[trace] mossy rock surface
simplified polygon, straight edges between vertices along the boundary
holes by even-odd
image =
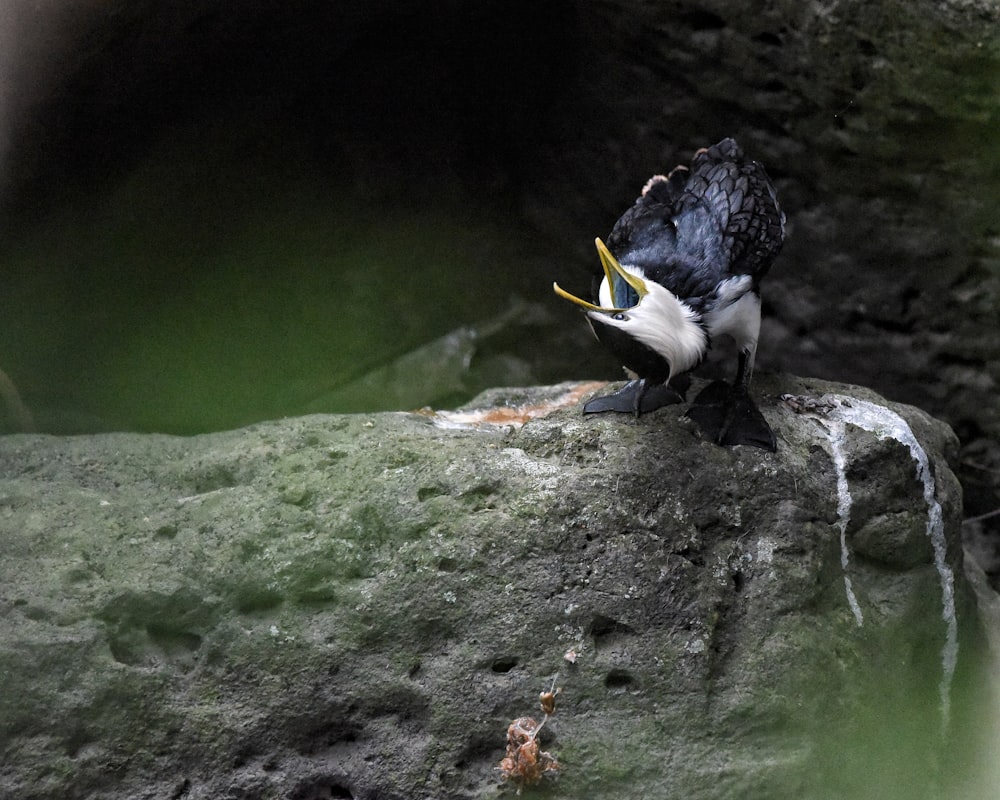
[[[0,739],[4,754],[0,793],[13,797],[479,798],[506,793],[497,773],[510,720],[539,714],[537,695],[555,684],[563,688],[540,740],[560,761],[559,777],[537,790],[551,797],[825,798],[930,797],[962,776],[978,701],[979,621],[961,568],[960,493],[948,463],[956,444],[947,425],[854,387],[761,375],[756,391],[780,442],[776,454],[703,442],[679,405],[642,417],[582,417],[579,406],[557,408],[569,385],[512,392],[518,404],[554,410],[521,426],[474,425],[443,414],[316,415],[190,438],[128,434],[63,437],[17,435],[0,439],[0,530],[2,575]],[[852,426],[846,441],[849,486],[858,501],[845,535],[851,560],[842,566],[836,474],[821,421],[778,400],[785,392],[813,399],[837,392],[901,414],[927,454],[943,516],[947,569],[954,579],[958,666],[946,669],[941,572],[925,534],[928,509],[911,457],[897,443]],[[844,592],[847,576],[865,619],[859,626]],[[503,405],[502,391],[471,404],[471,411]]]

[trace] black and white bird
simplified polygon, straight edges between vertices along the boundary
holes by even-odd
[[[695,154],[689,167],[678,166],[666,176],[656,175],[647,182],[635,204],[617,221],[605,245],[598,237],[596,243],[604,274],[594,304],[581,299],[554,285],[556,293],[584,308],[594,333],[636,377],[618,392],[589,401],[584,412],[616,411],[640,414],[684,399],[669,383],[700,364],[720,336],[733,338],[739,351],[736,379],[732,386],[718,380],[704,389],[686,412],[710,439],[722,445],[746,444],[774,451],[777,440],[749,394],[759,333],[761,312],[760,284],[783,244],[785,217],[778,204],[775,189],[762,165],[746,158],[735,140],[728,138]]]

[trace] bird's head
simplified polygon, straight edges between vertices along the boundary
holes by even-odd
[[[591,303],[565,291],[556,283],[552,284],[555,293],[583,308],[596,337],[618,357],[626,367],[642,377],[655,381],[666,381],[672,376],[688,371],[702,361],[709,347],[708,335],[699,314],[661,284],[647,278],[641,267],[622,265],[599,237],[595,242],[604,273],[598,294],[599,304]]]

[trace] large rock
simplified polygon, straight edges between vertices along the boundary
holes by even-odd
[[[552,797],[792,798],[953,797],[971,784],[967,754],[977,741],[981,639],[977,612],[963,572],[959,533],[960,491],[947,462],[957,451],[951,430],[914,408],[893,405],[863,390],[813,381],[762,378],[757,387],[780,443],[777,453],[710,445],[673,408],[640,418],[583,418],[573,402],[591,387],[565,386],[485,398],[465,413],[310,416],[193,438],[124,434],[64,438],[21,435],[0,438],[0,666],[1,796],[15,798],[463,798],[496,796],[508,723],[519,716],[537,717],[539,692],[563,688],[539,741],[561,763]]]
[[[686,161],[694,150],[730,134],[769,168],[789,217],[789,240],[765,287],[768,311],[759,359],[764,367],[863,383],[937,413],[973,437],[1000,438],[1000,410],[992,400],[1000,375],[1000,256],[994,201],[1000,190],[997,87],[1000,77],[999,0],[752,0],[636,0],[468,3],[413,0],[199,2],[173,6],[150,0],[8,0],[0,46],[0,224],[5,264],[3,367],[26,391],[30,405],[82,430],[61,404],[106,416],[91,423],[190,432],[292,413],[364,373],[465,323],[482,322],[509,293],[545,297],[554,278],[584,290],[597,266],[592,239],[605,235],[650,175]],[[528,337],[517,330],[506,344],[544,381],[584,375],[563,342],[568,307]],[[974,498],[982,512],[997,506],[991,486]],[[60,200],[68,210],[39,221],[40,210]],[[314,393],[291,391],[297,380]]]

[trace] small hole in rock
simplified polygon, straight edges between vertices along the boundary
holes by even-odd
[[[616,668],[608,672],[604,682],[607,689],[624,689],[632,686],[635,682],[634,678],[627,670]]]
[[[614,619],[601,614],[595,614],[591,621],[588,632],[592,636],[597,639],[614,634],[627,634],[633,632],[629,626]]]
[[[423,502],[427,501],[428,499],[442,495],[446,493],[445,489],[439,486],[420,487],[417,493],[418,501]]]
[[[502,656],[494,659],[491,665],[492,671],[496,673],[506,673],[510,671],[519,664],[519,659],[515,656]]]
[[[450,557],[442,557],[438,562],[437,566],[440,572],[453,572],[457,570],[459,565],[457,559]]]
[[[292,800],[354,800],[354,794],[348,787],[338,782],[311,782],[301,787],[291,795]]]

